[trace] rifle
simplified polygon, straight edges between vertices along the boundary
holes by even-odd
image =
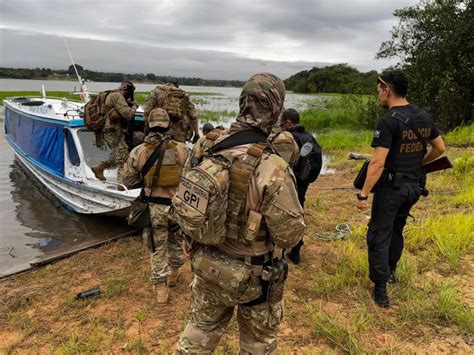
[[[453,167],[447,156],[442,156],[422,165],[423,172],[426,174],[434,172],[441,170],[449,169]]]

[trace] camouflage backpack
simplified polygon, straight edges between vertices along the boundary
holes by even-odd
[[[162,103],[160,107],[166,110],[171,119],[175,121],[179,121],[185,118],[187,112],[186,97],[186,93],[182,89],[169,86],[166,85],[160,88],[161,94],[161,99]]]
[[[180,182],[175,196],[172,200],[174,215],[183,232],[188,236],[197,242],[207,245],[218,245],[224,242],[226,237],[226,214],[228,203],[228,195],[230,182],[229,177],[229,170],[232,165],[233,157],[230,155],[221,154],[212,156],[204,160],[198,165],[184,172],[180,179]]]
[[[106,112],[104,112],[103,107],[106,99],[109,94],[115,90],[111,90],[102,92],[95,96],[92,96],[90,100],[84,105],[82,117],[87,128],[92,131],[97,132],[102,130],[105,124],[105,116]]]

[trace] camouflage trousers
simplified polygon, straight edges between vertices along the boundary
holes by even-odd
[[[125,137],[123,133],[119,130],[115,131],[104,131],[103,136],[103,140],[106,144],[107,148],[111,150],[110,156],[108,160],[103,162],[105,164],[109,167],[118,167],[117,176],[117,181],[120,182],[122,181],[123,166],[129,156],[129,152],[128,147],[125,141]]]
[[[181,336],[177,348],[176,354],[212,354],[229,323],[237,305],[237,317],[240,335],[240,354],[272,354],[276,353],[278,327],[283,317],[283,300],[273,304],[266,302],[254,305],[247,305],[236,302],[229,304],[229,298],[225,291],[217,292],[202,278],[195,274],[192,290],[192,311],[191,318]]]
[[[151,266],[151,271],[150,280],[154,283],[161,283],[166,281],[170,273],[170,267],[180,268],[184,263],[184,256],[179,237],[177,234],[169,231],[169,226],[176,226],[176,222],[171,217],[170,210],[170,206],[150,203],[150,215],[152,227],[151,230],[153,241],[147,238],[147,248],[149,251]],[[144,234],[148,233],[144,230]]]

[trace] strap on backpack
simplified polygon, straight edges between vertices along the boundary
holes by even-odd
[[[154,162],[158,159],[156,169],[152,180],[152,184],[150,188],[150,195],[145,198],[150,198],[152,192],[155,187],[158,180],[159,180],[160,172],[164,157],[165,153],[167,147],[169,142],[169,138],[166,138],[157,146],[152,154],[145,164],[143,168],[141,174],[143,178],[147,174]],[[144,188],[142,188],[141,195],[145,197],[144,195]]]
[[[250,129],[246,130],[239,131],[231,135],[208,149],[208,154],[214,154],[222,150],[228,149],[237,146],[252,143],[267,143],[267,137],[261,132],[257,130]]]

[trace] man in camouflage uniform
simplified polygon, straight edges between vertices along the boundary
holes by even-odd
[[[107,95],[104,105],[105,119],[105,124],[102,132],[103,136],[103,140],[111,151],[109,159],[101,162],[93,167],[91,169],[97,178],[104,181],[106,179],[103,173],[105,168],[106,169],[118,166],[117,179],[120,183],[122,179],[122,168],[124,163],[127,159],[129,152],[125,139],[127,132],[129,122],[134,118],[138,106],[133,103],[131,108],[126,99],[132,97],[135,88],[132,82],[128,81],[123,81],[117,91],[113,91]]]
[[[225,242],[215,247],[199,246],[194,242],[191,251],[195,275],[192,290],[192,313],[191,318],[181,336],[177,348],[177,353],[188,354],[209,354],[213,352],[226,329],[236,306],[240,333],[240,351],[244,354],[272,354],[276,352],[278,327],[283,317],[283,277],[280,285],[280,293],[272,291],[264,276],[267,269],[278,262],[285,265],[284,261],[273,259],[272,252],[275,245],[283,249],[289,248],[300,240],[305,230],[303,211],[298,201],[294,177],[287,163],[266,146],[247,185],[239,188],[239,175],[230,170],[229,206],[227,210],[227,229]],[[234,135],[239,136],[239,132],[254,130],[258,132],[265,138],[271,131],[278,118],[283,106],[285,91],[283,82],[276,76],[266,73],[253,75],[244,86],[240,98],[240,114],[229,130],[229,134],[218,139],[215,146]],[[223,262],[234,262],[253,271],[244,288],[232,293],[215,283],[198,276],[199,272],[194,264],[195,258],[200,253],[218,254]],[[241,190],[245,196],[243,214],[236,216],[237,221],[244,219],[251,220],[250,215],[262,218],[252,230],[258,233],[253,241],[244,241],[241,236],[238,223],[234,225],[235,220],[228,217],[234,213],[231,196],[236,189]],[[220,151],[219,154],[231,154],[238,161],[243,161],[257,149],[257,144],[242,144]],[[218,279],[220,274],[219,270],[215,270],[214,274]]]
[[[144,112],[145,130],[147,130],[148,124],[148,116],[152,109],[159,107],[162,108],[166,108],[167,93],[169,90],[182,90],[184,103],[186,107],[184,117],[174,117],[170,114],[170,120],[171,118],[169,133],[174,139],[180,142],[190,141],[192,137],[194,144],[200,137],[199,132],[197,114],[195,107],[188,94],[183,91],[185,90],[179,89],[178,79],[172,78],[169,82],[162,86],[158,86],[153,90],[150,93],[144,104]]]
[[[222,126],[218,126],[205,134],[204,136],[199,138],[197,142],[194,144],[185,167],[186,169],[195,166],[204,159],[203,158],[207,156],[207,149],[215,144],[216,140],[221,136],[225,135],[227,133],[226,129]]]
[[[145,138],[143,143],[133,149],[124,166],[123,177],[123,183],[131,189],[142,185],[144,195],[149,197],[151,224],[151,239],[147,241],[151,263],[151,274],[150,279],[154,284],[158,303],[163,304],[168,302],[169,286],[175,286],[178,278],[179,269],[184,263],[183,253],[178,233],[179,228],[172,218],[170,211],[171,199],[175,194],[181,172],[187,158],[188,151],[185,145],[171,139],[167,133],[170,121],[167,112],[157,107],[149,113],[149,133]],[[157,160],[147,174],[142,178],[141,173],[146,162],[158,145],[165,141],[167,145],[162,163],[159,169],[159,176],[156,182]]]

